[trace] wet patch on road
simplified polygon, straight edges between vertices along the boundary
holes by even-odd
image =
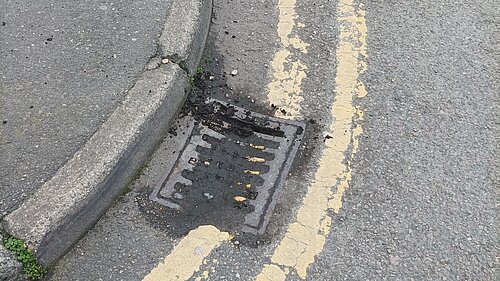
[[[214,99],[209,99],[192,107],[188,123],[184,146],[174,162],[146,199],[144,195],[139,202],[145,212],[154,214],[173,234],[182,235],[201,225],[213,225],[221,230],[237,234],[262,235],[265,231],[280,192],[303,136],[305,125],[299,122],[270,117],[254,112]]]

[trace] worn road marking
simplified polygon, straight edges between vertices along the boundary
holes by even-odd
[[[292,47],[299,50],[303,53],[307,53],[308,44],[302,41],[297,35],[291,37],[291,33],[295,26],[302,26],[304,25],[296,22],[297,16],[295,10],[296,0],[279,0],[278,4],[279,16],[277,30],[281,45],[281,49],[277,51],[271,64],[273,72],[273,79],[268,85],[268,97],[269,103],[278,107],[277,116],[295,119],[301,116],[301,109],[300,104],[303,100],[301,86],[303,80],[306,76],[305,70],[307,69],[306,65],[298,59],[294,61],[290,61],[291,51]]]
[[[288,270],[295,269],[300,278],[307,278],[307,268],[314,262],[315,256],[322,251],[331,226],[331,219],[327,212],[329,208],[338,213],[342,206],[342,197],[351,179],[351,162],[358,148],[358,139],[363,130],[360,124],[362,117],[362,111],[353,104],[353,98],[366,96],[366,90],[359,76],[366,71],[366,39],[367,29],[365,21],[364,4],[355,5],[352,0],[340,0],[337,9],[337,15],[340,27],[339,41],[336,51],[337,60],[336,83],[336,95],[331,110],[332,121],[328,134],[333,137],[325,140],[325,145],[314,180],[310,185],[302,204],[297,213],[296,221],[290,224],[284,237],[275,250],[271,258],[271,264],[265,265],[257,280],[285,280]]]
[[[201,226],[189,232],[163,261],[146,276],[144,277],[143,281],[155,281],[186,280],[190,278],[193,274],[199,270],[204,260],[211,252],[215,248],[219,246],[222,242],[230,239],[230,235],[228,233],[219,231],[215,226]]]

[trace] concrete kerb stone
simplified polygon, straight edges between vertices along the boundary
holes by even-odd
[[[182,1],[176,0],[171,5],[164,29],[160,38],[161,56],[167,58],[176,63],[190,74],[198,64],[202,55],[211,19],[212,4],[212,0],[188,0]],[[171,40],[176,37],[181,36],[184,38],[189,38],[189,40]]]
[[[173,0],[160,40],[161,56],[168,58],[179,58],[175,63],[163,64],[155,68],[143,72],[124,100],[103,125],[71,159],[59,169],[55,176],[34,193],[31,197],[3,219],[2,226],[7,233],[24,241],[34,252],[39,262],[49,268],[72,247],[98,220],[136,174],[164,136],[187,96],[190,85],[185,72],[192,73],[199,62],[208,32],[211,15],[212,4],[211,0]]]
[[[128,182],[139,170],[143,161],[156,144],[155,137],[161,138],[185,96],[185,89],[187,84],[185,72],[173,63],[150,71],[144,72],[121,104],[103,125],[77,153],[63,166],[59,169],[55,176],[38,190],[17,209],[4,218],[3,224],[6,232],[24,241],[35,252],[39,262],[46,266],[50,266],[72,246],[102,215]]]

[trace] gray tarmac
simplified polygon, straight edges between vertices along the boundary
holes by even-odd
[[[496,1],[387,1],[366,3],[368,34],[368,69],[364,78],[369,95],[355,103],[364,108],[363,134],[353,164],[353,178],[345,196],[343,208],[339,214],[332,214],[332,228],[323,251],[309,268],[307,280],[498,280],[500,244],[499,189],[499,94],[500,4]],[[310,45],[308,54],[295,53],[309,68],[302,87],[305,94],[303,113],[310,124],[265,235],[258,247],[225,243],[210,255],[200,272],[210,270],[209,280],[252,280],[269,258],[295,213],[314,173],[323,144],[323,133],[330,121],[328,104],[333,101],[336,64],[335,49],[339,32],[336,17],[337,1],[297,1],[297,16],[305,25],[297,34]],[[185,119],[179,119],[175,127],[177,136],[169,134],[131,188],[105,216],[51,272],[49,280],[140,280],[167,255],[180,238],[165,231],[168,221],[150,220],[136,201],[151,190],[163,174],[168,161],[180,148]],[[272,56],[277,46],[275,1],[241,1],[215,0],[211,30],[201,65],[206,77],[214,77],[198,84],[192,95],[207,95],[226,100],[268,114],[272,109],[264,103]],[[300,280],[292,271],[286,280]],[[236,68],[238,76],[228,75]]]
[[[170,1],[149,0],[139,1],[13,1],[1,0],[0,5],[0,87],[0,166],[0,216],[12,210],[53,175],[85,142],[101,125],[124,97],[127,91],[134,83],[151,56],[156,53],[159,36]]]

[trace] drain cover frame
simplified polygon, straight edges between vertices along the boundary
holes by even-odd
[[[204,165],[199,163],[201,156],[200,150],[206,151],[214,148],[208,140],[230,142],[246,148],[250,147],[257,152],[275,156],[271,159],[265,159],[257,157],[246,156],[247,162],[260,162],[269,171],[261,173],[248,169],[243,172],[261,179],[262,184],[255,187],[257,191],[255,197],[250,199],[240,196],[234,196],[235,201],[250,205],[254,210],[244,215],[244,221],[238,224],[237,229],[243,232],[255,235],[261,235],[265,232],[292,164],[302,140],[306,127],[304,123],[293,120],[280,119],[244,109],[244,108],[215,99],[206,99],[205,106],[213,107],[213,114],[196,114],[190,118],[188,129],[182,140],[184,144],[176,159],[170,165],[151,193],[149,199],[173,210],[183,210],[181,196],[176,185],[181,184],[188,189],[194,182],[185,177],[186,173],[192,173],[197,165]],[[265,142],[274,144],[269,147],[242,141],[245,137],[235,140],[227,135],[231,135],[219,130],[231,127],[238,129],[241,124],[252,128],[253,139],[260,139]],[[203,193],[210,199],[210,193]],[[230,185],[223,188],[235,188]]]

